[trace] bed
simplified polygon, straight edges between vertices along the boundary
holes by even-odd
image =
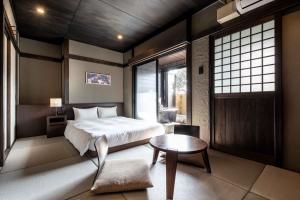
[[[156,122],[151,122],[118,116],[118,117],[105,118],[101,118],[89,120],[68,120],[67,126],[65,130],[65,136],[73,145],[80,153],[81,156],[88,152],[88,151],[92,153],[95,152],[94,143],[95,139],[100,136],[105,135],[107,136],[109,148],[112,149],[123,146],[126,147],[130,144],[137,144],[140,142],[144,142],[155,136],[161,135],[165,133],[165,131],[162,125]]]

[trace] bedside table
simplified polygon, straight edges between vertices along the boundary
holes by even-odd
[[[62,136],[64,135],[64,131],[67,124],[67,116],[65,115],[59,115],[57,116],[47,116],[47,136],[48,138],[53,137]]]

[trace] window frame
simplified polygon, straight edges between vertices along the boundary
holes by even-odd
[[[210,73],[211,73],[210,80],[211,95],[216,96],[231,96],[250,95],[261,94],[276,93],[281,91],[281,82],[280,84],[281,76],[281,37],[281,19],[275,16],[270,16],[253,22],[242,24],[232,27],[224,29],[223,30],[213,34],[210,37]],[[215,40],[228,36],[230,36],[230,40],[226,43],[230,44],[228,51],[230,51],[229,56],[224,58],[229,58],[229,66],[235,63],[231,63],[231,51],[235,48],[239,48],[239,53],[235,55],[239,55],[240,59],[237,63],[242,63],[242,59],[241,58],[242,54],[241,47],[243,46],[252,45],[251,41],[247,44],[241,46],[241,40],[248,37],[252,38],[253,35],[260,34],[262,38],[256,43],[260,42],[263,46],[263,33],[274,29],[274,36],[265,40],[274,39],[274,45],[272,46],[255,50],[250,49],[248,52],[250,53],[250,57],[249,61],[256,60],[251,58],[251,52],[261,51],[262,55],[264,49],[269,49],[274,48],[274,55],[266,56],[261,55],[261,57],[257,58],[263,60],[263,58],[274,57],[274,64],[257,66],[262,70],[268,66],[274,66],[274,72],[266,74],[262,72],[259,76],[263,77],[265,75],[274,74],[274,82],[269,82],[274,84],[274,91],[263,91],[263,85],[264,83],[262,78],[261,85],[261,91],[256,92],[251,90],[252,78],[253,77],[251,71],[254,68],[250,67],[246,68],[250,70],[250,76],[241,76],[241,72],[242,70],[241,66],[236,70],[231,70],[231,66],[229,69],[230,74],[228,79],[223,79],[223,77],[220,78],[219,81],[223,82],[223,80],[230,80],[229,86],[230,88],[230,92],[226,93],[220,92],[222,93],[215,93],[215,73]],[[231,82],[232,77],[231,76],[231,71],[236,71],[240,73],[238,77],[240,83],[236,85],[240,87],[238,92],[232,92],[231,90],[231,86],[235,86]],[[247,36],[241,38],[241,32],[247,29],[251,29],[257,25],[261,25],[262,30],[258,33],[252,34],[251,33]],[[250,78],[250,83],[245,85],[250,85],[250,92],[242,92],[241,88],[242,84],[242,78],[246,78]],[[274,20],[274,28],[263,30],[263,24],[273,20]],[[238,32],[240,33],[240,38],[235,40],[231,40],[231,35]],[[231,43],[240,40],[239,45],[234,48],[231,48]],[[223,49],[222,49],[216,53],[223,53]],[[224,71],[221,70],[218,74],[222,74]],[[222,54],[219,60],[222,60],[223,58]],[[221,62],[220,67],[225,66]],[[224,87],[221,83],[220,89]],[[249,60],[244,60],[243,62],[247,62]],[[222,48],[222,40],[220,45]]]

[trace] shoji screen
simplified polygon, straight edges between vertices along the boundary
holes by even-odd
[[[152,121],[156,121],[157,119],[157,63],[158,62],[154,61],[136,67],[136,90],[135,99],[136,97],[135,104],[135,117],[139,119],[149,120]]]
[[[280,102],[280,85],[281,81],[280,64],[280,51],[275,50],[279,47],[280,41],[280,21],[270,17],[259,21],[254,25],[246,26],[242,28],[236,27],[213,35],[211,54],[213,63],[211,77],[213,84],[213,90],[211,91],[212,125],[212,147],[219,150],[238,155],[243,157],[275,164],[280,162],[280,145],[281,141],[280,136],[281,111]]]
[[[214,88],[215,94],[236,93],[267,92],[275,91],[275,23],[273,19],[271,21],[261,24],[215,39],[215,53],[214,60],[215,64],[214,73]]]

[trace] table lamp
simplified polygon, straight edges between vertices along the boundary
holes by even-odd
[[[55,107],[56,109],[56,117],[58,115],[57,108],[62,107],[62,99],[60,98],[50,98],[50,107]]]

